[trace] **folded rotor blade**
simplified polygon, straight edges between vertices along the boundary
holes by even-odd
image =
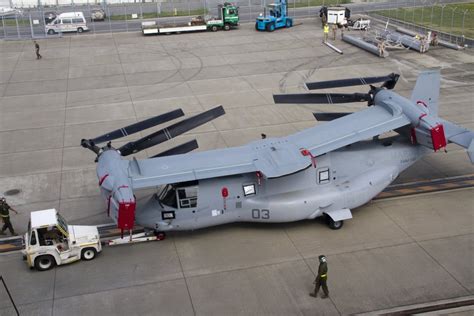
[[[198,144],[196,140],[194,139],[190,141],[177,146],[153,156],[151,158],[161,157],[174,155],[183,154],[187,153],[193,150],[198,148]]]
[[[217,107],[174,124],[169,127],[160,130],[136,141],[129,142],[118,149],[123,157],[140,151],[161,143],[206,123],[226,113],[221,105]]]
[[[289,103],[316,104],[328,104],[345,103],[356,102],[371,101],[372,99],[371,94],[361,93],[356,93],[350,94],[338,93],[316,94],[307,93],[305,94],[291,94],[273,95],[274,101],[276,103]]]
[[[313,115],[316,119],[318,121],[331,121],[347,115],[352,114],[351,112],[327,112],[325,113],[313,113]]]
[[[369,77],[354,78],[335,80],[316,82],[306,83],[306,85],[309,90],[322,89],[342,87],[362,85],[368,85],[380,82],[384,82],[383,88],[384,86],[388,89],[393,89],[400,75],[392,73],[387,76]]]
[[[109,133],[105,134],[90,140],[93,144],[97,144],[110,141],[119,138],[127,136],[166,122],[170,121],[179,117],[184,116],[184,112],[180,109],[172,111],[138,122],[123,128],[118,129]]]

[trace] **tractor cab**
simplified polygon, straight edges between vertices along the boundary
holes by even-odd
[[[282,14],[281,11],[281,4],[269,4],[267,7],[268,12],[271,17],[275,17],[276,19],[280,18]]]
[[[60,265],[76,261],[81,259],[86,260],[92,260],[102,250],[98,230],[96,226],[88,226],[68,225],[65,219],[54,209],[50,209],[39,211],[31,212],[31,217],[28,228],[28,232],[24,235],[25,248],[22,252],[29,267],[41,271],[50,269],[56,265]]]

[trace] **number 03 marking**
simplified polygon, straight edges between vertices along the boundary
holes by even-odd
[[[270,219],[270,211],[266,209],[261,209],[263,210],[257,209],[253,209],[252,212],[252,218],[255,219]]]

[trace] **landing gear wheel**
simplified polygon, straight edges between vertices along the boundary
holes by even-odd
[[[330,216],[327,216],[327,221],[329,228],[333,230],[337,230],[343,227],[343,220],[338,221],[334,221]]]
[[[55,261],[53,257],[49,255],[42,255],[44,256],[40,256],[35,259],[35,268],[39,271],[45,271],[50,269],[54,267],[55,263]]]
[[[94,248],[87,248],[82,250],[81,257],[82,260],[86,260],[87,261],[92,260],[96,257],[97,253],[96,249]]]
[[[156,232],[155,230],[155,235],[157,238],[157,240],[162,240],[166,239],[166,233],[164,232]]]

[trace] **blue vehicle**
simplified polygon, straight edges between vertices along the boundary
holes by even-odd
[[[272,32],[276,29],[285,27],[288,28],[293,26],[293,18],[288,17],[288,10],[286,0],[275,0],[275,3],[269,5],[264,9],[264,13],[257,17],[255,26],[256,30],[261,31],[265,31]],[[267,16],[267,10],[269,14]]]

